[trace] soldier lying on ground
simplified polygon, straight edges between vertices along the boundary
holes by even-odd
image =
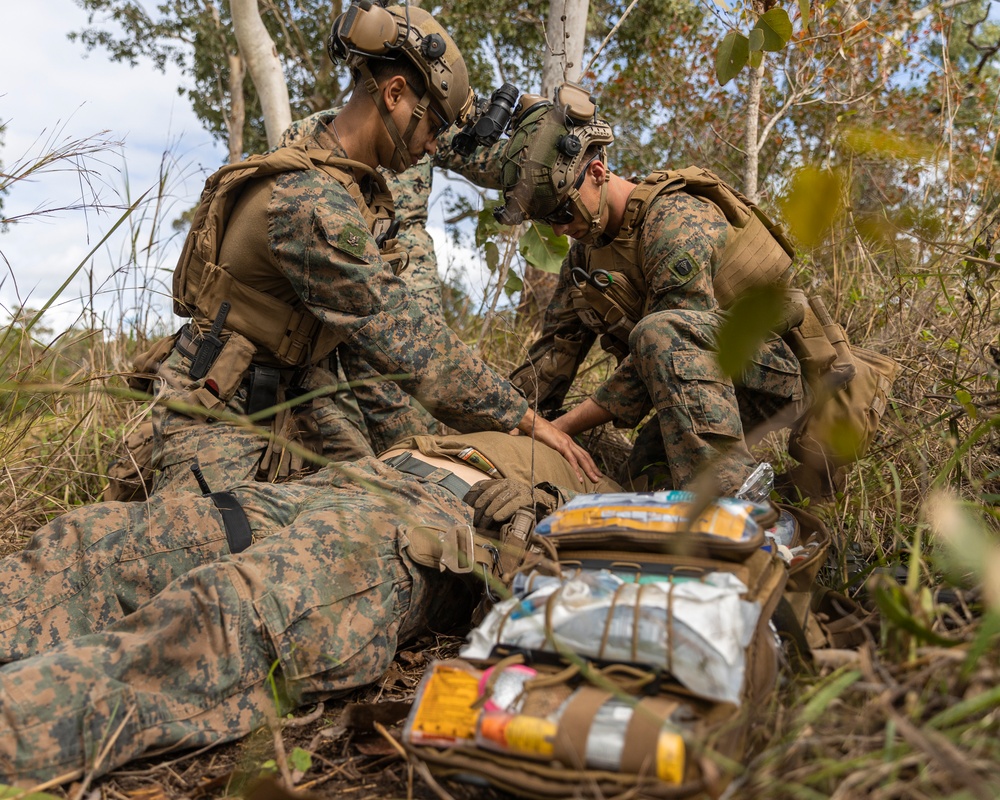
[[[403,264],[393,237],[391,200],[375,167],[404,170],[435,149],[437,136],[465,114],[472,101],[464,60],[450,37],[426,10],[353,6],[335,21],[330,54],[349,63],[357,85],[343,112],[299,147],[285,148],[215,173],[208,186],[253,175],[216,213],[205,194],[174,276],[174,311],[194,320],[172,341],[144,355],[145,367],[156,369],[158,392],[149,462],[137,457],[138,466],[156,469],[154,491],[197,491],[188,466],[198,456],[210,486],[223,487],[258,478],[274,479],[299,467],[282,441],[294,440],[330,459],[346,460],[372,452],[367,442],[327,397],[320,396],[274,415],[271,440],[240,424],[209,420],[203,409],[253,415],[310,392],[325,392],[336,380],[326,358],[338,347],[358,352],[382,375],[391,376],[441,421],[459,430],[521,430],[537,436],[595,479],[600,476],[589,455],[568,436],[534,415],[518,392],[472,353],[444,323],[423,314],[389,264]],[[375,45],[388,31],[397,32],[391,49]]]
[[[472,537],[472,523],[498,525],[521,505],[555,507],[556,497],[532,486],[542,483],[587,491],[616,491],[613,481],[578,483],[573,467],[558,453],[529,439],[496,432],[409,440],[377,459],[330,465],[299,480],[279,484],[249,483],[213,496],[156,496],[146,503],[102,503],[65,514],[42,528],[23,551],[0,561],[0,662],[11,662],[0,668],[0,779],[25,785],[43,781],[66,782],[85,774],[100,775],[144,754],[232,741],[289,709],[273,705],[278,695],[292,708],[377,680],[389,666],[399,643],[428,629],[466,621],[483,588],[483,565],[497,563],[487,539]],[[476,567],[461,575],[447,571],[468,563]]]

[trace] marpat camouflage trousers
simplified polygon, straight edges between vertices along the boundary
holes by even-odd
[[[458,610],[467,593],[453,576],[416,566],[407,555],[407,531],[417,525],[444,528],[471,523],[471,510],[448,491],[368,458],[355,465],[332,465],[295,483],[246,485],[235,490],[254,532],[254,543],[242,553],[230,554],[220,516],[209,498],[186,495],[155,497],[147,503],[107,503],[73,511],[42,528],[24,551],[0,561],[0,660],[11,662],[0,668],[0,779],[21,784],[102,774],[146,752],[195,747],[239,738],[288,708],[275,708],[275,692],[295,706],[375,681],[388,669],[399,642]]]
[[[715,351],[716,334],[722,317],[712,312],[675,310],[655,313],[641,319],[630,334],[630,354],[648,391],[656,415],[641,431],[619,481],[628,488],[644,473],[645,479],[638,488],[682,488],[690,485],[703,470],[710,470],[719,495],[732,495],[757,466],[743,434],[804,397],[798,360],[780,337],[769,340],[754,355],[737,383],[722,372]]]

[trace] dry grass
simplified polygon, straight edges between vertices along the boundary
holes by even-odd
[[[849,474],[846,489],[835,505],[820,510],[837,540],[823,582],[881,610],[878,636],[842,666],[821,666],[814,674],[786,673],[784,685],[761,720],[758,748],[729,796],[743,798],[992,798],[1000,795],[1000,701],[997,646],[1000,569],[996,506],[1000,493],[998,292],[995,249],[987,251],[987,264],[964,262],[960,256],[987,222],[982,219],[928,248],[934,255],[915,259],[912,248],[872,250],[845,228],[804,267],[800,280],[822,294],[855,341],[893,355],[903,366],[877,445]],[[0,504],[5,520],[0,552],[16,551],[45,520],[100,496],[106,468],[142,407],[116,394],[137,343],[133,335],[83,328],[41,342],[22,314],[0,335]],[[406,768],[379,737],[359,734],[344,723],[341,704],[301,727],[286,727],[279,738],[286,752],[297,745],[313,753],[313,767],[295,781],[318,796],[441,796]],[[131,767],[95,785],[103,798],[220,797],[281,750],[270,733],[224,749]],[[384,682],[353,697],[358,703],[408,697],[428,656],[455,651],[453,640],[403,655]],[[508,323],[495,326],[483,352],[503,373],[519,362],[527,334]],[[759,455],[783,465],[782,436],[771,436],[761,447]],[[584,387],[609,368],[607,359],[595,355],[581,376]],[[620,439],[611,443],[607,464],[620,456]],[[470,318],[464,332],[477,334],[482,321]],[[816,263],[839,265],[834,278]],[[447,791],[460,798],[467,791],[448,783]]]

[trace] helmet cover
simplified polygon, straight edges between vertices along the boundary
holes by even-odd
[[[602,147],[614,141],[612,129],[606,121],[596,116],[596,109],[592,102],[581,104],[573,94],[567,100],[567,89],[582,90],[573,84],[565,84],[557,90],[555,103],[545,100],[536,95],[523,95],[514,128],[500,157],[500,180],[505,206],[496,216],[507,224],[518,224],[526,219],[542,218],[553,212],[569,195],[579,174],[588,159],[587,152],[594,144]]]

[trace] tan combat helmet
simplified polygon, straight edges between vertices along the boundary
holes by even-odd
[[[328,52],[332,60],[345,62],[348,66],[359,71],[363,84],[372,96],[396,147],[392,168],[398,171],[408,166],[408,150],[406,145],[423,116],[430,111],[434,116],[438,113],[431,105],[432,100],[444,115],[440,128],[445,128],[457,122],[463,125],[473,110],[474,98],[464,60],[455,42],[429,12],[409,5],[384,7],[369,0],[354,3],[335,20],[328,42]],[[369,59],[393,57],[400,52],[419,69],[425,81],[424,93],[414,111],[406,131],[401,135],[391,118],[369,68]],[[419,92],[421,87],[412,87]]]
[[[597,157],[604,159],[604,146],[615,141],[610,124],[596,116],[596,106],[588,91],[577,84],[565,83],[556,90],[554,103],[536,95],[523,95],[512,132],[501,156],[500,177],[505,203],[493,212],[502,224],[515,225],[529,219],[545,220],[571,201],[595,229],[599,224],[606,198],[602,190],[602,203],[595,220],[579,202],[578,179],[585,166],[593,156],[592,146],[599,146]]]

